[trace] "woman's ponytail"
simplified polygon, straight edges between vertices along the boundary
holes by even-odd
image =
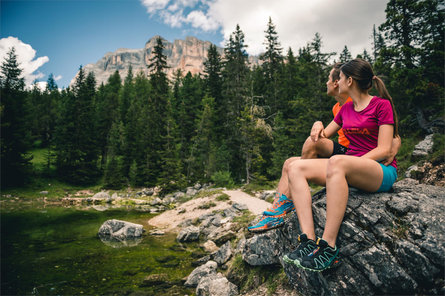
[[[394,137],[399,135],[398,130],[398,118],[396,110],[394,105],[393,100],[386,88],[386,87],[383,81],[377,76],[373,76],[372,80],[374,81],[374,84],[378,92],[380,97],[389,100],[391,104],[393,112],[394,126]]]

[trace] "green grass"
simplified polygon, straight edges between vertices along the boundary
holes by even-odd
[[[230,199],[229,195],[225,194],[220,194],[222,195],[218,195],[216,198],[217,201],[226,201],[230,200]]]
[[[88,186],[80,186],[72,185],[57,179],[55,168],[52,164],[48,170],[46,157],[47,153],[47,148],[37,148],[30,151],[34,158],[30,161],[33,167],[33,173],[30,179],[30,182],[23,186],[18,188],[10,188],[2,189],[1,196],[8,195],[16,196],[22,198],[31,199],[45,196],[48,198],[60,198],[65,196],[68,194],[73,194],[80,190],[91,190],[94,192],[100,191],[102,187],[101,181],[96,184]],[[42,191],[48,191],[48,194],[43,195],[39,193]]]
[[[208,209],[216,206],[217,205],[213,202],[209,202],[205,203],[199,206],[198,209]]]

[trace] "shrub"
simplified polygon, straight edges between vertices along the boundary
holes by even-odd
[[[230,188],[234,186],[234,182],[231,176],[230,172],[226,171],[219,171],[215,173],[214,173],[211,178],[217,187],[225,187]]]

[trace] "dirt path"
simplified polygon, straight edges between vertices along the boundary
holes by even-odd
[[[216,210],[223,210],[232,206],[228,202],[215,200],[214,196],[210,196],[208,197],[193,199],[180,205],[175,209],[166,211],[161,214],[154,217],[148,221],[149,225],[163,230],[164,231],[173,231],[184,221],[188,219],[195,219],[205,214],[210,213]],[[253,214],[258,215],[268,208],[271,204],[263,200],[251,196],[239,190],[227,190],[222,192],[229,195],[231,201],[235,203],[245,204]],[[207,209],[200,209],[199,207],[209,202],[213,202],[217,205]]]
[[[269,207],[272,205],[270,203],[255,197],[250,196],[250,195],[245,193],[240,190],[226,190],[222,192],[228,195],[229,195],[231,200],[236,203],[245,204],[252,213],[256,215],[259,215]]]

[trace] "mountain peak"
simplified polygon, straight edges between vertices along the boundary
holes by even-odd
[[[176,40],[170,42],[159,35],[155,35],[146,42],[144,47],[139,49],[132,49],[120,48],[113,52],[106,53],[102,58],[95,63],[85,65],[84,70],[87,72],[93,72],[96,78],[97,84],[106,83],[110,75],[118,71],[121,77],[126,77],[130,65],[133,69],[133,73],[137,73],[141,71],[148,75],[149,71],[147,67],[153,49],[156,44],[156,39],[160,37],[163,41],[164,47],[164,53],[167,58],[167,63],[169,67],[166,71],[167,76],[172,78],[179,68],[185,76],[189,71],[193,74],[203,73],[204,67],[204,63],[207,59],[207,53],[209,48],[212,43],[208,41],[203,41],[193,36],[188,36],[183,40]],[[223,48],[218,48],[220,54],[223,54]],[[76,80],[73,77],[71,84]]]

